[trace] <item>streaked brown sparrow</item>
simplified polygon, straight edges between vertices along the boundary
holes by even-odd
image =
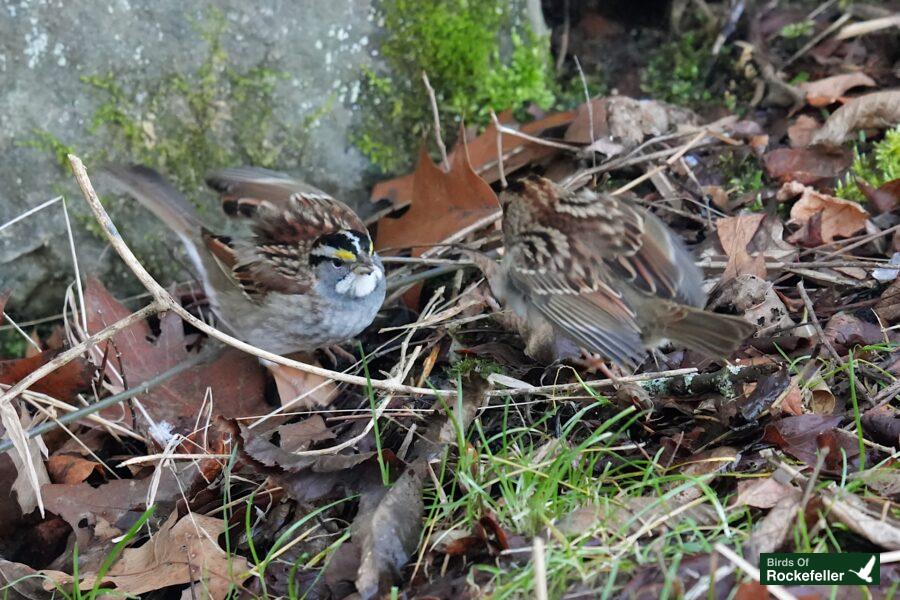
[[[488,276],[492,293],[516,314],[526,333],[526,352],[540,360],[553,360],[574,344],[628,367],[640,364],[646,349],[666,341],[717,357],[730,355],[756,328],[741,317],[706,312],[701,273],[677,236],[654,215],[613,196],[586,189],[570,191],[545,178],[529,178],[514,183],[502,193],[504,254],[501,262],[476,260]]]

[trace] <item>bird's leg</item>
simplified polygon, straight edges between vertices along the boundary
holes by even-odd
[[[348,361],[352,364],[356,363],[357,357],[338,344],[335,344],[321,348],[321,350],[335,368],[340,364],[338,358],[339,357],[345,361]]]
[[[581,358],[572,358],[571,361],[576,366],[580,367],[589,373],[600,373],[614,382],[618,383],[623,374],[618,366],[610,363],[599,354],[591,353],[583,349]]]

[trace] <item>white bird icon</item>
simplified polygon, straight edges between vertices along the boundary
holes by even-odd
[[[871,583],[872,581],[871,573],[874,567],[876,558],[874,554],[866,564],[863,568],[858,571],[852,570],[854,569],[849,569],[850,572],[856,574],[859,578],[863,580],[867,583]]]

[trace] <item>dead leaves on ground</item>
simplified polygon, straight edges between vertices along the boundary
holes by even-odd
[[[265,375],[256,358],[229,347],[220,356],[209,362],[200,364],[150,389],[140,400],[153,422],[170,424],[173,431],[187,435],[204,424],[201,420],[206,418],[200,411],[206,403],[210,415],[220,415],[227,418],[266,414],[270,409],[264,400]],[[111,378],[121,382],[115,391],[140,384],[192,358],[181,318],[171,312],[160,315],[158,335],[154,334],[147,322],[138,322],[116,334],[111,341],[100,346],[98,364],[105,364],[108,371],[114,370],[122,376]],[[85,292],[89,332],[96,332],[129,315],[131,311],[119,303],[97,280],[89,280]]]
[[[801,226],[802,233],[795,234],[794,239],[813,246],[829,243],[840,237],[849,237],[865,228],[869,214],[859,203],[830,196],[795,181],[783,184],[777,195],[781,202],[800,196],[793,205],[790,212],[791,223]]]
[[[214,600],[225,600],[230,590],[248,577],[248,562],[241,557],[227,554],[217,543],[217,539],[225,530],[225,522],[219,519],[197,514],[189,514],[178,519],[177,513],[173,513],[145,544],[136,548],[126,548],[117,562],[113,564],[100,583],[104,588],[111,586],[117,593],[137,595],[171,586],[191,583],[196,585],[195,597],[208,597]],[[44,572],[53,580],[45,584],[45,589],[52,590],[55,584],[66,586],[73,583],[72,578],[64,573]],[[96,585],[96,575],[86,572],[78,584],[82,590],[90,590]]]
[[[890,90],[870,93],[852,100],[834,112],[827,120],[822,128],[811,137],[812,144],[823,144],[837,146],[849,139],[852,134],[861,129],[884,129],[893,127],[900,122],[900,90]]]
[[[799,89],[803,91],[810,106],[817,107],[827,106],[841,99],[846,92],[857,87],[876,87],[876,82],[862,71],[831,76],[826,78],[800,84]]]
[[[487,224],[484,220],[499,214],[499,204],[496,195],[487,183],[474,172],[464,149],[454,153],[450,170],[446,172],[432,162],[423,148],[413,179],[412,192],[414,200],[410,209],[398,219],[385,218],[380,222],[376,245],[379,250],[387,248],[411,248],[415,256],[419,255],[433,245],[452,240],[457,233],[477,223]]]

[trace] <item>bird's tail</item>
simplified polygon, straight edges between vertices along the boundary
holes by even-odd
[[[757,329],[754,325],[741,317],[710,312],[682,305],[678,307],[678,312],[683,314],[683,318],[673,319],[664,323],[659,334],[679,345],[712,357],[726,357],[733,353],[747,337]]]
[[[181,193],[176,190],[169,182],[153,169],[140,165],[107,167],[105,170],[123,190],[131,195],[182,238],[185,244],[191,246],[190,250],[195,250],[201,231],[201,223],[194,208]]]

